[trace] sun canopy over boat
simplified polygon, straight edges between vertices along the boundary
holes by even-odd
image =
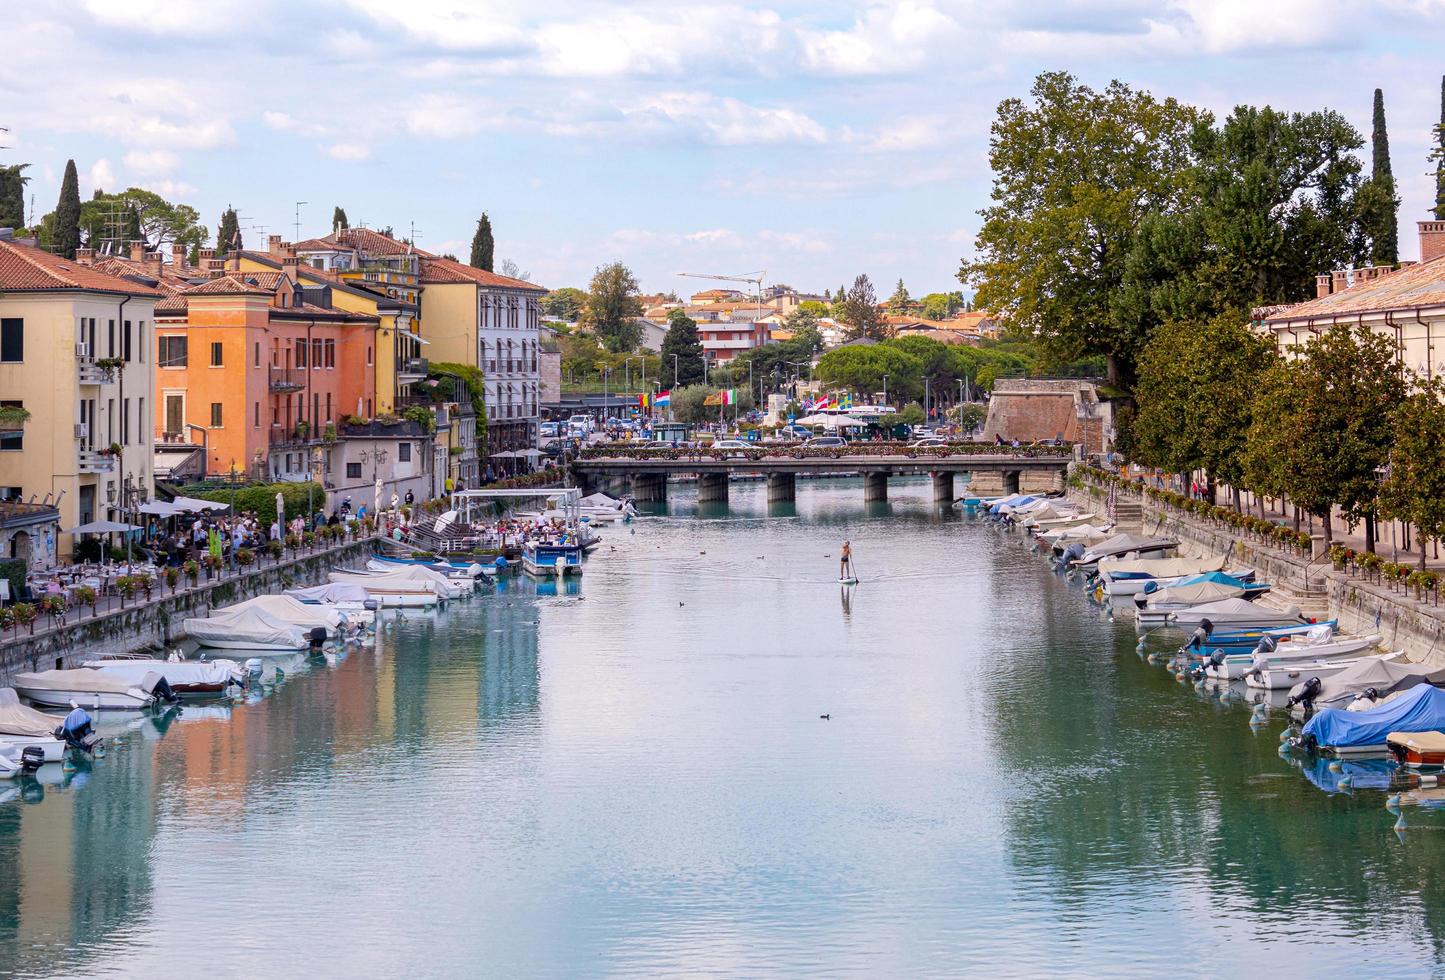
[[[1099,562],[1099,574],[1109,577],[1135,576],[1157,578],[1176,578],[1223,570],[1226,560],[1224,555],[1210,558],[1106,558]]]
[[[366,589],[356,584],[333,582],[308,588],[286,590],[286,595],[304,602],[338,604],[364,603],[370,598]]]
[[[1147,593],[1148,597],[1147,605],[1153,609],[1168,605],[1190,606],[1216,602],[1241,596],[1245,593],[1244,583],[1230,578],[1228,582],[1208,580],[1179,583]]]
[[[161,675],[153,670],[145,672],[140,681],[129,677],[113,676],[107,672],[84,669],[63,669],[16,674],[14,678],[15,688],[33,698],[32,692],[45,692],[128,696],[138,688],[144,692],[150,693],[161,680]]]
[[[1170,616],[1176,625],[1192,627],[1207,620],[1215,627],[1225,627],[1229,629],[1243,629],[1298,625],[1304,625],[1306,621],[1297,607],[1291,606],[1281,611],[1236,597],[1199,605],[1177,611]]]
[[[1121,533],[1113,536],[1091,547],[1077,560],[1076,564],[1091,564],[1106,558],[1138,553],[1141,557],[1152,552],[1160,552],[1177,547],[1178,541]]]
[[[15,690],[8,688],[0,688],[0,735],[42,738],[51,736],[59,723],[60,719],[34,709],[21,703]]]
[[[184,622],[185,631],[190,637],[208,645],[237,648],[303,650],[309,645],[306,630],[258,608],[244,608],[226,611],[220,611],[208,618],[187,618]]]
[[[1329,707],[1323,709],[1303,727],[1302,737],[1313,736],[1318,746],[1352,748],[1385,744],[1387,736],[1393,732],[1419,732],[1445,729],[1445,690],[1426,684],[1421,684],[1388,703],[1367,711],[1351,712]]]
[[[620,508],[621,501],[604,493],[597,492],[581,498],[578,502],[582,507],[603,508]]]
[[[1423,684],[1445,685],[1445,667],[1381,660],[1365,660],[1332,677],[1322,679],[1320,688],[1311,700],[1320,706],[1350,700],[1368,690],[1373,690],[1379,698]],[[1290,690],[1291,697],[1297,698],[1304,693],[1306,679]]]
[[[324,606],[305,603],[293,597],[284,595],[262,595],[216,611],[212,616],[217,616],[239,612],[249,609],[260,610],[282,621],[308,629],[319,626],[331,630],[339,629],[345,617],[340,611]]]

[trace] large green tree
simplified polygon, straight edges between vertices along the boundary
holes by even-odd
[[[217,258],[223,257],[233,248],[240,250],[244,245],[239,227],[238,215],[234,209],[228,207],[221,215],[216,236],[215,254]]]
[[[1375,265],[1394,265],[1398,260],[1398,200],[1389,155],[1389,146],[1382,90],[1377,88],[1374,93],[1372,136],[1372,170],[1370,179],[1362,190],[1360,206],[1360,219],[1363,232],[1368,239],[1371,259]]]
[[[495,245],[489,215],[485,211],[478,220],[471,246],[469,263],[472,267],[492,272],[494,268],[494,249]]]
[[[1205,470],[1211,483],[1221,479],[1234,488],[1236,507],[1245,477],[1242,459],[1253,412],[1253,396],[1262,378],[1278,360],[1273,345],[1249,329],[1242,315],[1226,314],[1210,322],[1170,321],[1154,331],[1139,360],[1139,373],[1135,389],[1137,412],[1131,424],[1134,456],[1141,462],[1178,473]]]
[[[193,249],[205,244],[210,235],[208,229],[199,223],[199,213],[192,206],[171,202],[149,190],[133,187],[116,194],[99,193],[81,206],[79,223],[84,235],[85,244],[99,252],[126,253],[131,242],[140,241],[147,250],[159,250],[171,245],[181,245]]]
[[[1380,488],[1380,512],[1382,516],[1414,524],[1420,537],[1419,568],[1425,569],[1426,543],[1445,541],[1445,380],[1435,378],[1419,382],[1396,410],[1393,421],[1393,449],[1390,454],[1387,477]]]
[[[1333,505],[1339,507],[1350,524],[1365,519],[1366,547],[1373,550],[1378,469],[1387,463],[1394,431],[1394,412],[1405,394],[1393,340],[1365,328],[1340,325],[1309,341],[1298,359],[1272,369],[1262,381],[1252,416],[1244,462],[1245,478],[1251,489],[1274,496],[1287,495],[1303,508],[1323,520],[1327,540],[1331,535],[1329,516]]]
[[[848,339],[884,340],[893,334],[878,308],[876,296],[871,282],[866,274],[859,274],[845,296],[839,315],[846,325]]]
[[[1116,81],[1098,93],[1063,71],[1040,74],[1033,84],[1031,104],[1015,97],[1001,102],[992,129],[990,159],[993,171],[992,205],[981,212],[984,222],[976,241],[976,260],[963,262],[959,279],[977,286],[976,304],[999,315],[1011,327],[1037,336],[1046,354],[1058,362],[1094,354],[1106,356],[1112,382],[1125,385],[1132,381],[1135,360],[1145,339],[1137,322],[1116,318],[1110,300],[1123,281],[1126,259],[1145,216],[1175,210],[1185,196],[1190,134],[1201,113],[1172,99],[1161,100]]]
[[[888,310],[893,313],[905,313],[913,306],[913,301],[902,278],[898,279],[894,292],[887,302]]]
[[[0,227],[21,228],[26,225],[24,192],[25,184],[30,180],[22,173],[30,164],[15,164],[0,168]]]
[[[584,291],[573,287],[562,287],[548,293],[541,302],[542,312],[546,317],[567,322],[575,322],[579,317],[588,297]]]
[[[349,220],[345,211],[342,207],[336,206],[333,213],[332,227],[333,233],[350,228]]]
[[[57,254],[73,260],[81,242],[80,237],[81,204],[78,187],[78,173],[73,160],[68,160],[64,173],[54,219],[52,249]]]
[[[660,355],[665,379],[670,368],[673,373],[672,383],[674,387],[698,384],[704,379],[703,347],[699,339],[696,322],[680,309],[675,309],[669,312],[669,326],[661,345]]]
[[[890,402],[900,402],[921,399],[923,392],[922,376],[923,364],[919,358],[888,344],[838,347],[822,355],[817,364],[816,377],[826,385],[841,388],[864,396],[887,391]]]
[[[641,338],[641,329],[635,321],[642,314],[637,280],[629,268],[619,261],[599,267],[590,281],[588,298],[580,322],[595,333],[600,342],[612,353],[629,352],[635,349]]]
[[[967,303],[961,291],[953,291],[946,293],[933,293],[927,294],[920,299],[921,315],[925,318],[931,320],[943,320],[964,309]]]

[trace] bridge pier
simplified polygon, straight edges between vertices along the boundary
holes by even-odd
[[[994,497],[1001,496],[1008,492],[1005,488],[1003,474],[997,471],[975,471],[970,474],[970,480],[968,484],[968,492],[972,495],[983,497]]]
[[[647,473],[636,473],[631,478],[631,492],[635,502],[643,503],[666,502],[667,474]]]
[[[1064,489],[1064,472],[1057,470],[1030,470],[1018,474],[1018,491],[1026,493],[1043,493],[1053,491],[1060,491]]]
[[[767,488],[767,499],[769,503],[792,502],[796,500],[796,476],[792,473],[778,472],[780,473],[769,473],[766,478]]]
[[[886,501],[888,497],[888,482],[889,474],[885,472],[869,472],[864,474],[864,499],[865,503],[869,502]]]
[[[698,475],[698,503],[724,503],[728,502],[729,478],[727,473],[704,473]]]
[[[932,479],[933,497],[935,503],[952,503],[954,499],[954,474],[950,472],[933,472],[931,475]]]

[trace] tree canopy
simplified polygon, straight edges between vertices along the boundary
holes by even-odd
[[[350,228],[348,217],[344,209],[337,205],[334,209],[332,221],[332,228],[333,232],[348,229]]]
[[[24,189],[30,178],[24,175],[23,171],[28,168],[30,164],[16,164],[0,167],[0,227],[21,228],[26,225]]]
[[[872,340],[883,340],[893,334],[878,309],[876,296],[871,282],[865,273],[856,277],[852,287],[848,290],[837,315],[847,326],[848,339],[866,338]]]
[[[239,249],[244,248],[243,238],[239,228],[239,220],[235,210],[229,207],[222,213],[216,236],[215,256],[219,258],[227,254],[232,247]]]
[[[698,335],[696,322],[680,309],[675,309],[669,312],[669,326],[661,345],[660,356],[665,381],[669,371],[673,374],[672,383],[674,387],[698,384],[704,379],[704,351]]]
[[[548,293],[541,302],[542,312],[547,317],[567,322],[576,322],[587,300],[587,293],[573,287],[562,287]]]
[[[1419,381],[1414,391],[1401,402],[1394,415],[1392,437],[1394,449],[1389,458],[1388,474],[1380,489],[1380,512],[1383,517],[1412,523],[1425,541],[1445,542],[1445,380],[1434,378]],[[1419,548],[1419,567],[1424,570],[1426,548]]]
[[[67,160],[52,228],[53,239],[50,244],[55,254],[72,259],[81,243],[80,228],[82,209],[79,197],[77,169],[73,160]]]
[[[487,213],[483,212],[478,221],[472,242],[468,265],[487,271],[493,271],[494,265],[494,242],[491,224]]]
[[[86,244],[98,252],[109,251],[115,254],[125,254],[131,241],[142,241],[147,251],[163,250],[175,244],[192,249],[205,245],[209,237],[208,229],[199,223],[199,212],[189,205],[173,203],[153,192],[137,186],[116,194],[99,193],[80,207],[80,225],[84,231]]]
[[[616,353],[635,350],[641,338],[641,329],[634,320],[643,313],[638,298],[639,286],[631,270],[619,261],[598,267],[590,283],[588,297],[582,312],[581,323],[593,331],[608,351]]]

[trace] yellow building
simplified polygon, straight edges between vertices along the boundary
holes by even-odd
[[[60,526],[66,529],[98,519],[135,521],[135,510],[153,491],[154,306],[163,294],[134,280],[113,276],[9,239],[0,239],[0,406],[25,409],[29,420],[0,432],[0,487],[5,497],[59,497]],[[63,557],[74,544],[67,533],[46,544]]]

